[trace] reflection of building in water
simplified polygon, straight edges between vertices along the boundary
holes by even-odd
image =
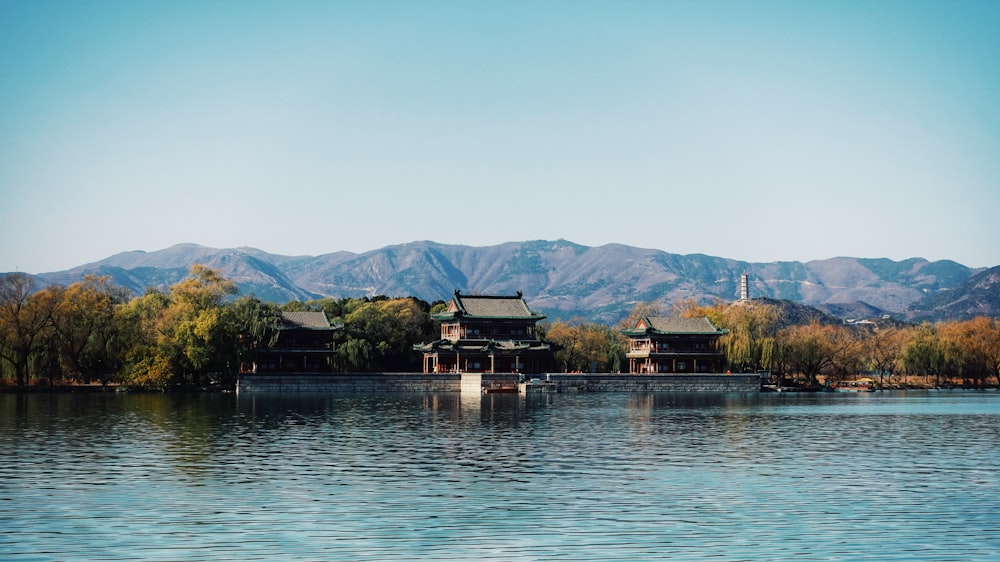
[[[644,316],[639,319],[634,328],[623,330],[623,334],[629,338],[629,348],[627,353],[630,373],[716,373],[721,372],[724,362],[723,354],[716,349],[716,342],[727,330],[717,328],[706,318],[683,318]]]
[[[550,370],[554,362],[552,345],[536,338],[536,323],[546,317],[530,310],[519,291],[515,296],[469,296],[456,291],[446,310],[432,316],[441,323],[441,339],[416,345],[414,349],[423,353],[423,372],[476,372],[495,373],[499,372],[542,373]]]
[[[274,345],[262,347],[254,350],[254,363],[251,370],[257,373],[327,373],[333,371],[335,350],[334,345],[334,333],[338,328],[331,325],[323,312],[291,312],[283,311],[277,339]]]

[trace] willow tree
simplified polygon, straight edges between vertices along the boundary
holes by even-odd
[[[718,339],[718,347],[724,354],[730,366],[737,371],[750,372],[761,370],[771,370],[776,366],[777,354],[777,334],[780,327],[780,312],[776,307],[765,302],[749,301],[738,301],[724,308],[718,319],[718,326],[729,331]]]
[[[25,386],[29,378],[29,366],[33,355],[49,347],[52,314],[60,299],[60,288],[52,287],[36,292],[33,278],[23,273],[15,273],[0,277],[0,357],[8,361],[13,368],[18,386]]]
[[[956,372],[966,386],[984,386],[987,378],[997,374],[997,364],[1000,359],[1000,329],[996,320],[984,317],[977,317],[966,321],[945,323],[939,326],[938,335],[945,353],[946,367]]]
[[[1000,320],[993,318],[986,318],[978,317],[972,321],[982,329],[976,333],[975,340],[975,344],[983,355],[984,363],[990,372],[996,379],[998,387],[1000,384]]]
[[[903,350],[903,362],[910,373],[921,376],[935,376],[935,386],[940,385],[940,378],[944,370],[945,354],[935,326],[925,322],[913,330],[910,337]]]
[[[888,376],[890,383],[894,374],[901,368],[903,357],[903,351],[906,341],[906,333],[894,327],[877,327],[863,339],[863,353],[869,367],[879,374],[880,384],[884,383],[883,378]]]
[[[277,341],[281,325],[281,310],[276,304],[262,301],[255,296],[250,295],[237,300],[227,307],[227,320],[230,326],[230,335],[236,337],[232,346],[235,350],[234,362],[240,366],[238,370],[249,370],[249,366],[253,360],[252,356],[255,350],[273,346]],[[233,374],[227,370],[227,376]]]
[[[122,382],[127,386],[148,389],[166,389],[173,370],[170,358],[168,336],[172,329],[165,313],[170,304],[169,296],[161,290],[150,288],[142,296],[134,298],[120,310],[120,322],[123,338],[126,342],[122,356],[122,371],[120,375]]]
[[[780,334],[782,358],[787,366],[794,372],[804,375],[809,385],[813,386],[817,384],[817,377],[823,369],[834,364],[838,351],[836,330],[833,326],[823,325],[816,321],[806,325],[794,325],[784,329]]]
[[[88,275],[80,282],[74,283],[66,288],[52,317],[52,323],[57,334],[61,360],[70,376],[88,381],[98,376],[104,384],[108,381],[109,373],[118,367],[113,348],[117,342],[118,330],[116,319],[118,307],[128,301],[128,290],[113,284],[110,278]]]

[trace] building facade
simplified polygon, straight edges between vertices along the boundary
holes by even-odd
[[[630,373],[718,373],[722,371],[725,362],[723,354],[717,350],[716,341],[728,330],[718,329],[706,318],[644,317],[638,320],[634,328],[623,330],[623,334],[630,340],[627,355]]]
[[[413,346],[415,350],[423,353],[423,372],[540,373],[550,371],[554,363],[552,346],[536,338],[536,324],[546,316],[530,311],[520,292],[513,296],[480,296],[464,295],[456,291],[446,310],[432,316],[441,323],[441,339]]]
[[[254,361],[251,372],[258,373],[333,373],[335,352],[334,335],[337,328],[331,325],[323,312],[283,312],[277,338],[274,345],[258,348],[254,354]]]

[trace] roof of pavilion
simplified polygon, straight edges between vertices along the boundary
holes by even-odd
[[[482,295],[463,295],[457,290],[449,304],[447,310],[433,316],[438,320],[449,320],[462,318],[469,319],[512,319],[537,321],[545,318],[545,316],[531,311],[524,300],[520,290],[514,296]]]
[[[335,329],[329,322],[324,312],[320,311],[296,311],[292,312],[286,311],[281,311],[281,329],[299,329],[328,330]]]
[[[643,316],[636,323],[634,328],[621,331],[628,336],[634,336],[654,334],[687,335],[724,335],[728,330],[716,328],[708,318],[689,318],[673,317]]]

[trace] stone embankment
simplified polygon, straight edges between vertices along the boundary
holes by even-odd
[[[237,385],[237,392],[322,393],[415,392],[426,393],[449,392],[478,392],[488,385],[498,383],[516,383],[520,375],[513,373],[491,373],[477,374],[437,373],[431,374],[409,373],[340,373],[334,374],[242,374]],[[537,377],[553,382],[559,392],[759,392],[760,380],[755,374],[673,374],[639,375],[606,373],[578,374],[553,373]]]

